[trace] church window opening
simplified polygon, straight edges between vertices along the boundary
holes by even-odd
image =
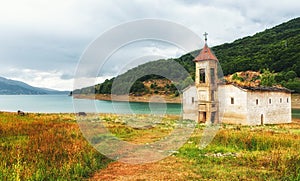
[[[200,71],[199,75],[200,73],[199,77],[199,81],[201,81],[198,83],[205,83],[205,69],[200,69],[199,73]]]
[[[258,99],[256,99],[256,105],[258,105]]]
[[[280,98],[280,103],[282,103],[282,98]]]
[[[272,101],[270,100],[272,99],[269,99],[269,103],[270,105]]]
[[[287,104],[289,102],[289,98],[287,98]]]
[[[235,98],[231,97],[231,104],[234,104],[234,99]]]
[[[192,97],[192,103],[194,103],[194,97]]]
[[[211,84],[214,84],[215,82],[215,69],[214,68],[210,68]]]
[[[212,112],[211,115],[211,123],[215,123],[216,116],[216,112]]]

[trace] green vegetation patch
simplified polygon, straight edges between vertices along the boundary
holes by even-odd
[[[245,127],[226,125],[217,134],[213,141],[204,149],[199,149],[199,143],[202,133],[202,128],[198,127],[195,133],[183,147],[179,151],[176,156],[190,160],[189,165],[190,167],[196,175],[200,175],[202,179],[223,180],[299,180],[300,178],[300,135],[296,134],[292,131],[285,131],[291,128],[295,130],[300,129],[300,125],[261,126],[253,127]]]
[[[74,119],[74,115],[66,114],[27,114],[23,117],[13,113],[0,113],[0,180],[81,180],[88,177],[97,170],[106,166],[111,161],[93,149],[83,137]]]

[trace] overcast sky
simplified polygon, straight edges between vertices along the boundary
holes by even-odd
[[[89,44],[104,32],[120,24],[140,19],[149,18],[168,20],[182,25],[201,36],[205,30],[209,35],[209,47],[227,42],[231,42],[236,39],[251,35],[289,20],[300,16],[300,0],[287,0],[283,1],[271,0],[185,0],[119,0],[48,0],[0,0],[0,76],[12,79],[20,80],[35,86],[64,90],[71,90],[73,86],[73,77],[80,57]],[[152,42],[143,42],[129,48],[114,55],[121,55],[124,59],[132,53],[137,52],[148,54],[155,52],[156,56],[169,57],[177,57],[185,52],[162,44],[158,45]],[[99,82],[117,74],[118,65],[112,62],[105,72],[100,73]]]

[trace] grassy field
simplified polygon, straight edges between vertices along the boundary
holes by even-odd
[[[0,113],[0,180],[80,180],[84,179],[97,180],[215,180],[300,180],[300,119],[294,118],[292,124],[257,126],[253,127],[232,125],[222,125],[213,141],[204,149],[198,149],[199,141],[205,125],[198,125],[192,136],[180,150],[169,157],[158,162],[145,164],[133,165],[111,161],[93,149],[83,137],[75,120],[75,116],[71,114],[29,114],[22,116],[12,113]],[[128,118],[106,114],[102,116],[108,129],[121,139],[135,143],[142,144],[155,141],[169,134],[174,126],[176,117],[167,117],[157,126],[147,129],[135,129],[127,125]]]
[[[28,114],[24,116],[19,116],[13,113],[0,113],[0,180],[80,180],[83,178],[88,177],[95,171],[104,167],[108,164],[109,160],[95,150],[86,142],[81,133],[75,120],[74,115],[64,114]]]
[[[194,180],[300,180],[300,120],[294,119],[293,124],[271,125],[259,126],[251,127],[247,126],[223,125],[212,142],[204,149],[198,148],[202,133],[205,125],[198,125],[194,133],[184,146],[170,157],[158,162],[139,165],[133,165],[115,162],[111,164],[105,169],[95,174],[92,180]],[[147,132],[137,134],[136,130],[128,128],[127,124],[113,123],[114,119],[110,119],[107,124],[110,130],[124,140],[136,143],[144,143],[144,140],[156,140],[158,131],[152,131],[156,134],[151,135]],[[122,130],[127,130],[128,134],[117,134]],[[165,123],[170,126],[170,120]],[[152,129],[163,129],[163,127]],[[136,135],[144,135],[141,137]]]
[[[190,169],[197,175],[199,179],[226,180],[300,180],[300,125],[291,126],[283,125],[281,126],[247,127],[226,126],[220,130],[211,144],[206,148],[202,150],[197,149],[195,142],[199,139],[195,136],[191,138],[191,143],[181,148],[178,156],[194,161],[190,165]]]

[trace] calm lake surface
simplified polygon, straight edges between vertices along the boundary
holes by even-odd
[[[0,95],[0,111],[16,112],[17,110],[21,110],[25,112],[44,113],[71,113],[83,111],[86,112],[109,113],[131,113],[148,114],[152,113],[159,114],[163,114],[164,112],[167,114],[180,114],[182,108],[181,104],[144,103],[134,102],[123,102],[94,100],[80,99],[73,99],[72,97],[65,95]]]
[[[80,99],[73,99],[72,97],[65,95],[0,95],[0,111],[16,112],[17,110],[21,110],[26,112],[43,113],[71,113],[83,111],[86,112],[109,113],[122,113],[151,114],[180,114],[182,110],[181,104],[168,104],[154,103],[124,102],[94,100]],[[300,118],[300,109],[293,109],[292,112],[293,117]]]
[[[292,112],[292,117],[297,118],[299,118],[300,120],[300,109],[293,109]]]

